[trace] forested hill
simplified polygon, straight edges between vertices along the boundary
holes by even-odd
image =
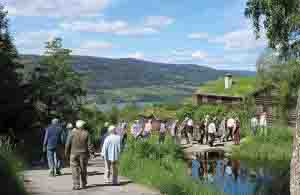
[[[170,91],[170,95],[176,95],[177,91],[179,96],[186,96],[202,83],[203,83],[209,80],[214,80],[225,74],[225,72],[202,66],[190,64],[176,64],[158,63],[134,59],[129,58],[115,59],[84,56],[72,56],[72,64],[75,70],[89,75],[89,92],[92,94],[96,94],[99,90],[112,93],[112,90],[120,89],[121,90],[130,88],[130,91],[137,91],[131,89],[136,89],[148,87],[157,88],[153,86],[159,86],[161,91],[165,86],[169,91],[172,87],[172,92]],[[37,64],[41,57],[34,55],[24,55],[20,57],[24,63],[30,68],[30,64]],[[239,72],[234,72],[235,75],[240,75]],[[115,100],[117,101],[123,101],[122,100]],[[243,71],[241,74],[245,74]],[[163,97],[163,92],[161,94]]]

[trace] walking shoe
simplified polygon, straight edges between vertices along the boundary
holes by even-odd
[[[62,174],[60,170],[58,168],[56,171],[56,175],[59,176],[63,175]]]
[[[82,189],[86,189],[87,188],[87,184],[82,184]]]
[[[51,170],[49,174],[50,177],[55,177],[56,176],[54,170]]]
[[[81,189],[79,188],[81,187],[76,186],[75,186],[71,189],[76,191]]]

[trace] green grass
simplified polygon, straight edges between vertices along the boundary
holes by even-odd
[[[172,141],[168,138],[165,144],[160,145],[156,143],[158,139],[157,136],[153,136],[149,141],[140,141],[136,142],[131,139],[129,139],[128,147],[123,154],[121,159],[120,168],[121,174],[128,177],[134,181],[157,189],[163,194],[174,195],[198,195],[221,194],[215,191],[212,186],[205,186],[200,183],[193,181],[187,172],[187,166],[183,160],[183,152],[180,147],[172,143]]]
[[[233,83],[232,88],[228,89],[225,89],[224,79],[219,79],[215,81],[210,81],[205,84],[199,88],[197,92],[202,93],[208,93],[220,95],[237,96],[245,96],[254,91],[255,91],[256,87],[256,78],[254,77],[240,77],[238,78],[233,78]]]
[[[22,172],[24,167],[24,163],[18,158],[15,152],[15,147],[10,143],[9,139],[4,138],[6,139],[0,139],[0,184],[1,182],[0,194],[19,195],[26,195],[26,194],[23,181],[21,180],[19,176],[21,172]]]
[[[240,146],[233,146],[233,157],[235,158],[251,160],[259,160],[263,161],[267,160],[274,161],[288,161],[291,159],[292,149],[292,140],[293,142],[292,130],[287,128],[279,128],[275,128],[269,129],[269,136],[266,137],[262,136],[249,136],[244,139]]]

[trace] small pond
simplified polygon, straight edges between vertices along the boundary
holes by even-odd
[[[288,162],[255,162],[255,163],[247,161],[230,159],[224,156],[224,152],[208,152],[204,153],[197,153],[197,160],[189,160],[189,173],[193,178],[195,180],[205,184],[209,184],[215,186],[217,190],[230,195],[289,195],[289,166]]]

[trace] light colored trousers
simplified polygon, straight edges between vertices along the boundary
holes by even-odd
[[[105,160],[105,170],[104,179],[106,183],[108,183],[112,182],[114,184],[118,184],[118,161],[113,161]],[[111,177],[112,175],[112,179],[111,181]]]

